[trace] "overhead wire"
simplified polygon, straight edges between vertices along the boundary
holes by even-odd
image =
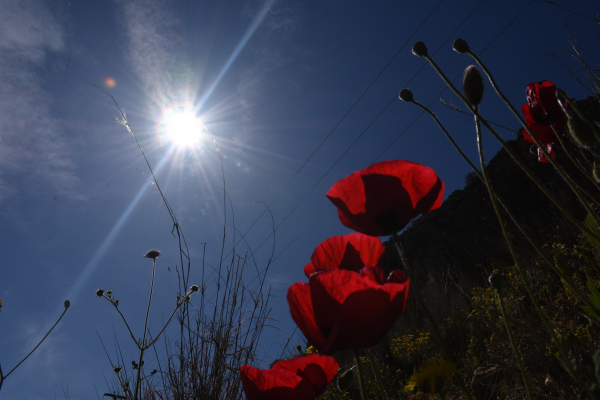
[[[313,219],[290,243],[271,260],[271,264],[276,260],[312,225],[333,205],[329,204],[326,208]],[[483,54],[525,11],[536,0],[532,0],[492,39],[492,40],[479,54]],[[382,152],[373,160],[372,164],[376,162],[420,117],[425,112],[423,111],[418,114]],[[384,108],[374,119],[369,125],[369,128],[389,106],[391,103],[390,101]],[[428,105],[429,107],[449,88],[445,87]],[[453,79],[455,82],[462,74],[462,72]],[[416,74],[414,75],[405,86],[405,87],[415,78]],[[426,62],[417,73],[417,75],[426,64]],[[454,34],[459,29],[457,28],[450,36]],[[442,46],[446,43],[449,39],[446,39]],[[440,49],[441,47],[432,55],[435,55]],[[394,100],[397,99],[395,95]],[[325,174],[326,174],[330,171],[328,170]],[[258,250],[259,246],[255,251]]]
[[[394,96],[387,104],[369,124],[360,134],[346,149],[312,187],[292,209],[265,239],[254,251],[255,252],[266,242],[297,208],[319,184],[325,177],[338,163],[358,141],[393,103],[397,98],[396,93]],[[458,26],[453,32],[448,35],[446,39],[433,54],[434,57],[451,38],[466,22],[481,5],[486,0],[481,0],[477,5]],[[404,86],[406,86],[412,82],[424,68],[426,64],[425,62]]]
[[[440,0],[427,16],[404,43],[401,47],[383,68],[363,92],[326,136],[299,168],[290,179],[278,193],[275,197],[251,225],[241,237],[239,241],[234,245],[237,246],[256,224],[269,208],[289,185],[310,160],[344,120],[385,71],[391,64],[419,30],[427,21],[444,0]],[[232,252],[230,251],[227,255],[228,255]]]

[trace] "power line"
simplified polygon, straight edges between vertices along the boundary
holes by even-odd
[[[389,107],[396,100],[397,96],[396,93],[394,96],[383,109],[350,145],[338,158],[305,195],[302,198],[265,239],[254,251],[255,252],[264,244],[297,208],[308,196],[347,153],[370,128]],[[466,17],[438,48],[433,54],[434,57],[450,39],[464,24],[481,5],[486,0],[481,0],[478,4]],[[407,86],[420,73],[427,63],[424,63],[421,67],[404,86]]]
[[[303,233],[311,226],[330,208],[332,204],[330,204],[320,213],[280,252],[273,258],[272,262],[279,258]],[[417,121],[424,112],[422,110],[411,122],[408,126],[406,126],[398,136],[374,159],[372,163],[375,163],[409,128],[411,126]],[[498,33],[490,43],[479,53],[482,54],[497,40],[499,36],[503,34],[529,6],[536,1],[532,0],[528,5],[519,12],[516,17],[511,20],[503,30]],[[429,108],[448,88],[447,87],[435,97],[428,105]],[[369,126],[389,107],[390,103],[388,103],[379,115],[373,120]],[[462,72],[453,79],[455,82],[462,74]],[[413,80],[416,75],[408,82]],[[423,68],[422,66],[418,73]],[[452,34],[453,34],[457,31],[455,30]],[[439,51],[439,49],[435,52]],[[448,38],[445,43],[447,42]]]
[[[274,202],[295,178],[298,174],[326,141],[349,114],[380,77],[383,73],[396,58],[417,32],[431,16],[444,0],[440,0],[438,3],[417,28],[413,32],[401,47],[358,98],[349,109],[316,148],[295,173],[292,177],[279,192],[271,202],[246,231],[235,245],[237,246],[245,237],[255,225]],[[232,252],[230,251],[228,255]]]

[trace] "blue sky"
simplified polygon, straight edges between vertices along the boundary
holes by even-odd
[[[378,160],[405,159],[433,167],[446,185],[446,195],[463,187],[468,168],[429,118],[417,118],[420,110],[397,99],[388,105],[425,62],[409,52],[414,41],[425,40],[432,54],[449,38],[434,57],[451,78],[459,75],[471,60],[450,50],[453,38],[464,37],[478,54],[530,3],[520,0],[450,0],[357,2],[280,0],[172,1],[145,0],[80,2],[28,0],[0,0],[0,241],[2,249],[0,297],[5,303],[0,314],[0,362],[6,373],[27,354],[61,313],[65,298],[72,304],[63,320],[36,353],[7,379],[0,394],[1,399],[43,399],[63,396],[63,387],[69,387],[70,399],[89,399],[106,390],[103,376],[112,374],[95,329],[112,351],[115,332],[128,361],[136,352],[111,305],[93,295],[98,287],[113,289],[135,330],[141,333],[152,262],[141,257],[150,248],[161,249],[151,318],[153,329],[169,314],[176,288],[177,242],[171,235],[172,223],[156,189],[148,182],[148,170],[133,138],[114,119],[119,115],[110,98],[89,82],[111,94],[123,108],[184,231],[193,258],[191,283],[199,283],[203,244],[207,263],[217,265],[220,256],[224,219],[221,166],[210,137],[202,134],[190,147],[176,147],[165,132],[173,112],[189,107],[213,134],[223,156],[226,187],[235,216],[235,228],[244,233],[258,219],[246,239],[261,269],[275,256],[266,281],[275,297],[271,301],[275,329],[266,329],[259,351],[266,363],[278,355],[294,328],[284,297],[289,285],[305,278],[301,270],[316,246],[327,237],[348,233],[324,195],[334,182]],[[548,78],[576,98],[590,95],[548,52],[556,52],[575,67],[560,46],[569,46],[563,20],[585,47],[597,49],[596,24],[547,3],[533,2],[481,56],[517,107],[525,101],[526,84]],[[430,104],[469,155],[475,159],[476,140],[470,119],[435,102],[445,86],[427,66],[408,85],[421,103]],[[517,129],[517,123],[488,87],[480,110],[489,119]],[[291,179],[407,40],[404,48],[296,176]],[[597,13],[596,1],[557,2],[587,16]],[[272,220],[261,212],[278,196],[270,207],[278,231],[257,250],[272,231]],[[226,253],[231,249],[233,237],[232,214],[228,209]],[[485,141],[488,159],[499,149],[489,136]],[[441,98],[462,105],[447,91]],[[242,255],[249,250],[241,242],[235,252]],[[500,131],[507,140],[514,134]],[[303,339],[296,334],[292,346]]]

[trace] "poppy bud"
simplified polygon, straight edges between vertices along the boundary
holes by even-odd
[[[345,392],[349,389],[352,383],[354,374],[354,367],[345,372],[338,378],[337,382],[337,386],[340,391]]]
[[[453,48],[456,52],[461,53],[465,53],[470,51],[470,48],[468,44],[465,40],[461,38],[457,38],[453,43]]]
[[[66,308],[67,310],[70,306],[70,302],[69,300],[65,300],[64,303],[65,310]]]
[[[199,287],[196,285],[192,285],[190,289],[191,292],[197,292],[199,291]]]
[[[95,296],[102,297],[104,293],[104,290],[100,288],[101,289],[96,290],[95,294],[97,295]]]
[[[463,80],[463,87],[465,95],[470,103],[475,106],[479,105],[482,99],[484,88],[483,80],[481,75],[478,69],[473,65],[469,65],[466,69],[464,73]]]
[[[598,142],[595,136],[595,132],[594,131],[595,127],[576,116],[567,119],[567,124],[569,131],[571,135],[580,146],[585,147],[591,147],[597,144]]]
[[[421,41],[418,41],[413,45],[412,50],[413,54],[420,57],[426,57],[428,56],[428,52],[427,47],[425,43]]]
[[[411,90],[407,88],[403,88],[399,93],[399,98],[404,101],[407,102],[413,102],[414,100],[413,94]]]
[[[489,278],[490,286],[491,284],[492,288],[498,291],[501,291],[503,287],[503,278],[501,273],[499,272],[494,272]]]

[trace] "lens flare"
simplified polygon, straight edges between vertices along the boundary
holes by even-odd
[[[110,77],[106,77],[104,80],[104,85],[108,88],[114,88],[116,85],[116,81],[114,78]]]

